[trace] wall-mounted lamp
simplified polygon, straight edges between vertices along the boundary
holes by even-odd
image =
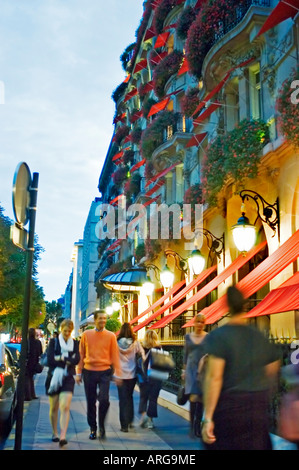
[[[165,250],[165,254],[166,258],[170,256],[175,259],[175,266],[181,271],[187,274],[188,267],[192,270],[194,274],[198,275],[204,268],[205,264],[205,260],[201,253],[198,249],[193,250],[190,255],[187,259],[185,259],[175,251],[169,249]]]
[[[270,204],[256,192],[251,190],[244,190],[239,193],[242,200],[241,211],[242,215],[237,222],[232,228],[232,232],[235,245],[240,252],[247,252],[254,246],[256,239],[256,229],[255,224],[258,218],[259,218],[271,228],[274,232],[273,237],[275,234],[277,229],[279,234],[280,223],[279,218],[279,200],[277,198],[274,204]],[[249,219],[245,215],[245,199],[249,199],[250,197],[256,203],[257,209],[257,217],[253,225],[249,223]]]

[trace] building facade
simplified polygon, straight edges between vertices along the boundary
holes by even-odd
[[[299,189],[299,107],[296,89],[298,74],[298,2],[293,0],[286,6],[283,1],[271,0],[154,0],[144,2],[144,13],[136,33],[136,44],[128,46],[121,58],[127,77],[112,94],[115,104],[114,131],[99,181],[104,216],[100,220],[99,262],[95,277],[95,285],[103,307],[111,301],[112,293],[121,301],[121,320],[130,321],[141,336],[146,328],[155,328],[163,341],[178,341],[192,325],[192,319],[198,311],[203,311],[211,328],[217,327],[227,321],[227,312],[224,306],[226,288],[233,283],[241,286],[248,301],[248,316],[261,330],[279,340],[298,338],[299,316],[297,303],[279,303],[281,311],[256,309],[273,290],[278,297],[280,287],[298,286],[295,278],[298,271]],[[115,290],[112,284],[102,282],[107,276],[128,270],[143,265],[155,286],[153,293],[144,297],[141,289],[134,291]],[[242,213],[256,226],[257,237],[255,247],[242,255],[234,243],[232,229]],[[193,248],[198,248],[206,259],[205,271],[197,276],[189,268],[187,260]],[[159,276],[166,264],[174,274],[174,284],[164,289]],[[162,205],[173,208],[155,220],[155,210]],[[157,219],[158,236],[151,230]]]

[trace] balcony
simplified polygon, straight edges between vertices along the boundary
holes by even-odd
[[[271,0],[248,0],[243,4],[238,6],[226,21],[219,21],[218,25],[217,32],[215,32],[214,40],[210,44],[211,47],[217,42],[225,35],[239,24],[242,20],[251,6],[267,7],[271,7]]]

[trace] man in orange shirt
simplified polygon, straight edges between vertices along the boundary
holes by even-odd
[[[93,440],[96,439],[97,426],[96,417],[96,401],[98,396],[99,401],[98,418],[100,437],[102,439],[106,438],[105,429],[105,418],[110,404],[109,399],[109,395],[110,381],[113,374],[112,366],[117,377],[121,376],[120,366],[119,351],[115,334],[105,329],[107,317],[105,311],[96,311],[94,315],[95,329],[91,330],[87,330],[82,334],[80,342],[80,361],[77,367],[76,383],[80,384],[83,379],[87,403],[87,420],[90,427],[90,434],[89,438]],[[99,395],[97,395],[97,389],[99,385]],[[119,379],[114,379],[118,383]]]

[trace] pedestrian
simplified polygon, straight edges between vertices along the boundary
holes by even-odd
[[[25,375],[25,401],[30,401],[38,398],[35,393],[34,376],[37,372],[37,368],[39,361],[40,357],[42,354],[42,344],[37,338],[36,330],[33,328],[29,328],[28,335],[28,350],[26,366]]]
[[[137,358],[141,356],[144,360],[144,351],[133,330],[129,323],[124,323],[121,328],[119,333],[117,342],[118,344],[120,355],[121,374],[119,378],[122,380],[121,385],[118,385],[119,407],[119,416],[122,432],[128,432],[129,428],[133,427],[134,411],[133,394],[137,379],[136,372]]]
[[[185,335],[184,354],[182,375],[182,379],[185,384],[185,393],[189,395],[190,409],[190,437],[192,438],[201,436],[201,422],[203,410],[202,391],[202,385],[199,379],[198,372],[200,361],[205,355],[205,339],[207,334],[204,330],[205,324],[205,316],[200,313],[195,316],[194,323],[194,331]]]
[[[272,448],[269,432],[268,409],[271,387],[278,373],[280,364],[280,353],[277,347],[269,342],[261,332],[245,323],[244,312],[244,298],[242,294],[235,286],[228,287],[227,296],[228,307],[230,314],[230,319],[228,323],[214,330],[208,335],[206,343],[206,350],[208,354],[208,363],[204,386],[204,417],[202,423],[202,437],[207,449],[216,450],[271,450]]]
[[[76,381],[79,385],[83,379],[87,403],[87,419],[90,429],[89,439],[94,440],[97,436],[96,403],[98,397],[99,402],[98,413],[99,435],[100,439],[106,438],[105,425],[105,419],[110,405],[109,396],[110,381],[115,371],[116,378],[121,376],[119,353],[115,334],[105,329],[107,318],[105,311],[99,310],[94,313],[95,328],[83,332],[80,342],[80,361],[77,367],[77,372]],[[121,379],[115,378],[116,385],[121,385]],[[99,386],[99,394],[96,393]]]
[[[70,407],[74,390],[75,382],[74,376],[75,374],[75,367],[78,363],[80,359],[79,350],[79,343],[70,336],[74,328],[73,322],[69,319],[65,319],[61,324],[61,332],[57,338],[51,338],[47,350],[47,357],[49,369],[45,385],[46,393],[49,397],[50,409],[49,415],[52,428],[52,442],[59,442],[60,447],[67,445],[66,435],[69,421],[70,411]],[[58,436],[58,414],[60,410],[60,439]]]
[[[163,380],[155,379],[149,376],[148,373],[151,360],[151,350],[154,348],[162,350],[157,333],[153,330],[147,330],[142,344],[145,356],[144,365],[144,371],[147,379],[142,383],[139,384],[140,391],[139,412],[141,415],[140,426],[144,428],[146,427],[150,429],[154,428],[153,419],[154,418],[158,417],[157,403],[160,391],[162,387]]]

